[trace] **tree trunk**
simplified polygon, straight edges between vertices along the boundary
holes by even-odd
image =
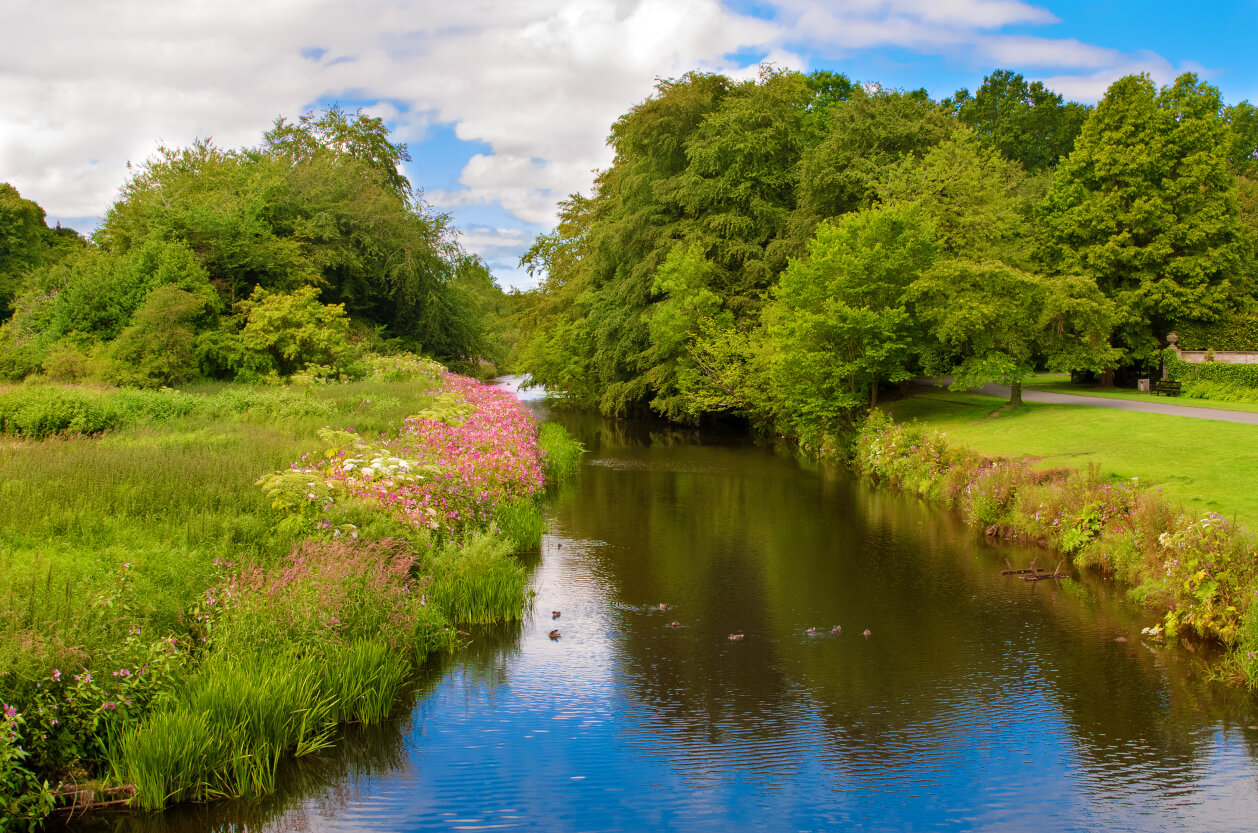
[[[1115,371],[1113,368],[1107,368],[1102,373],[1099,386],[1102,388],[1113,388]]]
[[[1010,384],[1010,392],[1009,405],[1016,407],[1023,405],[1022,394],[1022,384],[1019,380]]]
[[[877,376],[874,376],[871,382],[871,388],[870,409],[871,411],[877,406],[878,388],[878,380]]]

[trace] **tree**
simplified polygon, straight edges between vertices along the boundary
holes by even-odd
[[[282,375],[290,375],[313,365],[345,371],[352,360],[352,348],[348,340],[349,320],[342,305],[326,305],[319,303],[319,290],[314,287],[302,287],[291,293],[270,293],[258,287],[249,298],[236,304],[244,321],[240,337],[245,369],[260,374],[274,371]]]
[[[182,383],[197,376],[199,371],[195,348],[195,321],[207,311],[207,298],[165,283],[152,290],[135,314],[132,322],[111,345],[111,353],[114,363],[109,373],[113,382],[141,387],[157,387]]]
[[[954,112],[959,120],[989,142],[1007,159],[1018,162],[1026,171],[1033,173],[1056,167],[1060,159],[1068,155],[1090,111],[1089,107],[1072,102],[1064,102],[1062,96],[1045,88],[1041,82],[1027,83],[1023,76],[1007,70],[996,70],[985,78],[973,97],[964,88],[942,104]]]
[[[283,117],[277,118],[272,129],[264,134],[264,150],[292,164],[307,163],[323,155],[354,160],[371,172],[373,180],[407,202],[414,197],[410,182],[400,171],[402,163],[411,161],[406,144],[390,142],[388,129],[382,118],[364,115],[360,109],[351,118],[337,104],[321,113],[305,113],[294,124]]]
[[[1222,118],[1218,91],[1187,73],[1159,92],[1147,76],[1128,76],[1114,83],[1085,125],[1073,152],[1060,167],[1041,214],[1041,256],[1055,273],[1089,276],[1117,305],[1116,344],[1128,350],[1126,361],[1150,359],[1175,320],[1214,318],[1249,290],[1240,267],[1241,239],[1237,214],[1236,183],[1229,167],[1232,133]]]
[[[827,109],[828,118],[824,135],[802,158],[799,165],[798,208],[791,220],[791,236],[798,243],[800,253],[818,222],[871,205],[877,198],[877,186],[890,168],[908,156],[923,153],[948,137],[957,125],[953,118],[939,110],[924,91],[905,92],[893,90],[854,88],[850,100]]]
[[[918,342],[917,327],[905,304],[904,293],[932,264],[940,251],[931,227],[913,206],[874,207],[818,226],[806,259],[792,261],[774,293],[774,301],[765,311],[767,338],[772,351],[774,397],[800,433],[833,431],[853,411],[876,403],[879,383],[902,381],[912,377],[911,366]]]
[[[923,351],[923,370],[930,375],[952,377],[951,390],[962,390],[992,381],[1010,386],[1010,404],[1021,405],[1021,381],[1034,372],[1037,362],[1044,361],[1050,369],[1095,369],[1115,360],[1119,352],[1108,346],[1113,307],[1088,278],[1066,277],[1047,279],[1002,263],[954,259],[941,262],[921,276],[906,292],[910,307],[932,342]]]
[[[34,270],[57,261],[75,249],[83,241],[70,229],[50,229],[45,225],[45,210],[33,201],[22,198],[18,191],[7,183],[0,183],[0,323],[11,315],[13,302]]]
[[[996,259],[1016,264],[1026,260],[1027,237],[1019,189],[1025,176],[1018,164],[1007,160],[980,141],[975,133],[963,127],[957,129],[948,139],[926,151],[921,157],[911,156],[889,169],[877,187],[881,200],[886,203],[919,205],[921,215],[931,221],[945,256],[984,260]]]

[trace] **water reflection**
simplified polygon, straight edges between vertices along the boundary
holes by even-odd
[[[998,574],[1005,558],[1025,564],[1036,552],[988,545],[949,517],[911,500],[868,490],[833,468],[804,469],[791,459],[732,436],[699,438],[693,431],[557,415],[582,436],[591,451],[579,479],[554,495],[552,526],[538,561],[534,612],[522,627],[475,633],[472,648],[429,672],[410,717],[358,746],[317,765],[332,768],[286,797],[251,809],[213,808],[173,816],[165,829],[264,830],[625,829],[900,830],[1046,829],[1249,830],[1258,807],[1251,698],[1204,682],[1193,655],[1146,646],[1137,636],[1148,616],[1097,582],[1031,583]]]

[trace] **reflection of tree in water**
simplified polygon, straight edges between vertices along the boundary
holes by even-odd
[[[606,577],[613,601],[632,607],[673,600],[685,630],[669,635],[657,615],[624,616],[620,681],[641,711],[633,734],[647,747],[699,774],[725,756],[765,762],[781,752],[782,760],[819,740],[836,770],[885,778],[928,760],[966,754],[966,744],[996,744],[998,756],[1018,752],[1017,724],[1032,720],[1089,788],[1138,789],[1182,787],[1196,775],[1215,743],[1209,729],[1258,712],[1244,692],[1207,683],[1190,653],[1149,648],[1139,640],[1139,628],[1152,620],[1111,585],[1090,577],[1063,587],[999,576],[1005,556],[1021,566],[1036,556],[1051,569],[1056,557],[1038,549],[988,545],[956,519],[919,502],[855,485],[845,474],[823,468],[814,474],[760,449],[698,447],[694,431],[673,432],[658,446],[626,421],[573,425],[599,464],[585,467],[578,489],[554,506],[565,534],[609,542],[589,556],[589,569]],[[834,622],[844,626],[843,635],[803,636],[806,625],[827,631]],[[818,738],[799,738],[800,726],[812,722],[822,727]],[[730,645],[724,634],[745,631],[747,640]],[[867,626],[875,632],[867,642],[858,635]]]

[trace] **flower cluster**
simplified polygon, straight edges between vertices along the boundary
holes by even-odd
[[[356,527],[345,522],[348,507],[364,507],[377,511],[410,528],[428,530],[439,535],[490,523],[499,504],[529,498],[544,486],[535,419],[509,394],[465,377],[442,372],[441,393],[432,407],[408,418],[398,435],[369,441],[349,433],[334,435],[338,445],[318,460],[302,459],[287,471],[260,479],[277,507],[312,517],[315,527],[356,536]]]

